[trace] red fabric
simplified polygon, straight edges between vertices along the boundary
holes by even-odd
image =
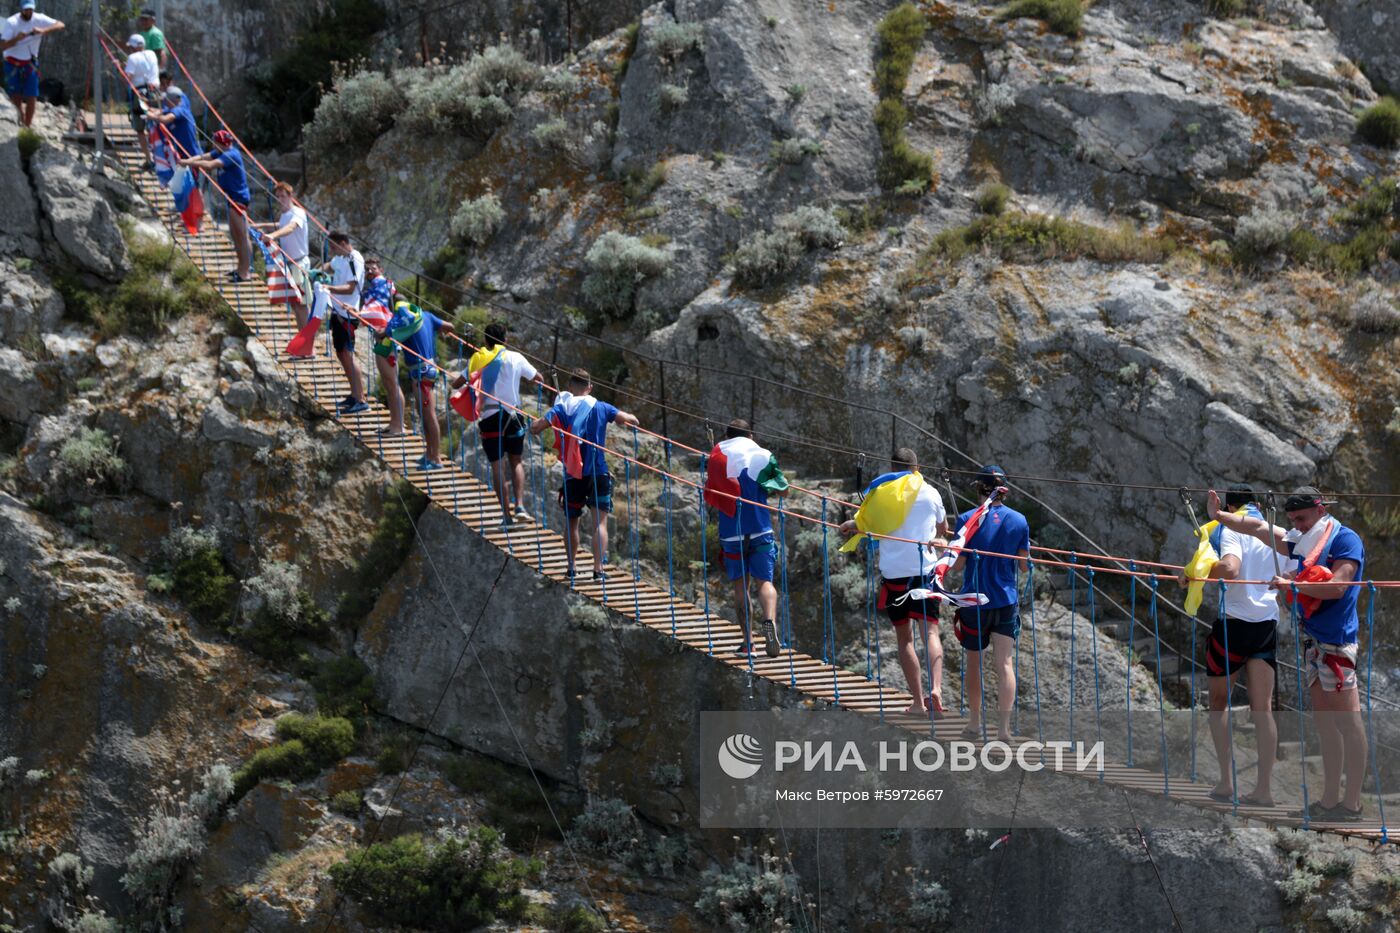
[[[291,340],[286,348],[286,354],[297,357],[308,357],[313,355],[317,336],[319,331],[321,321],[320,317],[312,317]]]
[[[476,397],[480,385],[481,370],[469,375],[468,382],[459,389],[451,393],[449,401],[453,409],[463,416],[466,420],[474,422],[478,420],[479,414]]]
[[[583,466],[579,439],[567,433],[567,426],[557,414],[551,418],[551,424],[553,428],[556,451],[565,468],[567,475],[575,479],[581,479],[583,475]]]
[[[704,491],[704,502],[731,518],[737,513],[738,499],[741,489],[737,479],[730,479],[727,474],[728,467],[727,458],[720,445],[716,444],[709,456]]]
[[[1322,660],[1333,672],[1337,680],[1337,692],[1341,691],[1346,681],[1345,669],[1355,670],[1355,664],[1348,657],[1326,653],[1322,653]]]
[[[1318,564],[1313,564],[1304,567],[1295,578],[1295,583],[1325,583],[1331,580],[1333,576],[1331,570]],[[1317,597],[1298,593],[1298,605],[1304,619],[1309,618],[1320,605],[1323,600]],[[1283,591],[1284,599],[1289,605],[1293,605],[1294,591],[1290,588]]]

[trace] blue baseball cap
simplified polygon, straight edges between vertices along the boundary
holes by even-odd
[[[997,464],[985,464],[977,476],[975,482],[990,489],[1007,484],[1004,471]]]
[[[35,0],[23,0],[20,7],[21,11],[26,10],[32,10],[36,8]]]

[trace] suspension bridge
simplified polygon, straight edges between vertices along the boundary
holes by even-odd
[[[112,161],[125,172],[180,247],[237,316],[278,359],[280,367],[331,418],[335,419],[375,456],[422,491],[435,504],[503,552],[600,606],[707,655],[741,673],[769,680],[823,706],[836,706],[946,742],[962,738],[968,719],[954,713],[936,720],[903,712],[913,701],[907,693],[890,687],[878,673],[863,675],[840,667],[824,643],[821,657],[796,650],[788,599],[780,609],[783,650],[777,658],[735,655],[745,632],[736,622],[720,617],[709,606],[708,579],[701,604],[679,598],[673,572],[664,586],[644,579],[637,557],[636,510],[640,503],[634,479],[643,469],[661,475],[667,489],[667,565],[676,562],[676,546],[669,531],[674,499],[687,494],[703,517],[699,479],[671,472],[673,449],[702,455],[669,438],[657,436],[666,446],[665,468],[642,463],[634,438],[630,452],[607,450],[623,464],[631,570],[624,566],[601,582],[569,576],[564,537],[549,526],[543,448],[531,441],[530,487],[537,509],[535,519],[504,525],[476,445],[471,444],[473,426],[461,425],[457,447],[441,471],[423,472],[411,468],[422,438],[413,434],[384,436],[389,413],[377,403],[368,412],[342,416],[335,404],[350,388],[336,359],[328,351],[298,360],[279,354],[297,331],[286,306],[270,303],[265,283],[257,278],[235,284],[226,275],[235,268],[235,253],[226,233],[206,221],[198,235],[189,234],[155,175],[144,170],[134,131],[124,126],[104,132]],[[1276,825],[1293,826],[1381,843],[1389,841],[1379,770],[1372,758],[1375,786],[1367,798],[1362,822],[1332,822],[1295,816],[1298,803],[1249,807],[1238,800],[1220,801],[1211,797],[1211,784],[1130,763],[1109,762],[1101,773],[1065,770],[1060,775],[1045,775],[1038,780],[1094,779],[1129,792],[1156,795],[1184,805]],[[1098,568],[1133,579],[1135,599],[1140,576],[1150,585],[1151,619],[1156,623],[1157,575],[1138,567],[1171,568],[1171,565],[1129,561],[1126,570],[1114,567]],[[1035,563],[1068,568],[1073,581],[1078,571],[1075,554],[1036,549],[1050,556],[1035,558]],[[823,570],[823,602],[830,613],[830,574]],[[452,410],[444,403],[445,437],[452,437]],[[1160,665],[1157,667],[1157,702],[1165,706]],[[1146,627],[1136,614],[1136,600],[1128,638],[1135,627]],[[581,546],[577,559],[581,568],[592,558]],[[1296,742],[1300,757],[1306,751],[1307,737]],[[1195,682],[1194,638],[1189,664]],[[468,447],[477,451],[477,462],[468,463]],[[795,521],[815,521],[797,513],[789,513]],[[831,523],[818,519],[825,535]],[[1369,676],[1366,687],[1367,708],[1370,704]],[[1196,690],[1190,691],[1194,717]],[[1370,588],[1372,614],[1376,587]],[[786,546],[780,560],[786,572]],[[223,196],[211,188],[211,200]]]

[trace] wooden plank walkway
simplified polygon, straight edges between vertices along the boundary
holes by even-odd
[[[568,585],[564,541],[558,533],[528,520],[503,529],[493,491],[469,472],[449,463],[443,470],[427,473],[405,469],[422,451],[418,436],[384,438],[376,432],[387,423],[387,411],[377,405],[361,415],[343,416],[335,411],[335,401],[349,393],[340,365],[326,354],[295,361],[282,352],[296,330],[290,311],[267,300],[265,283],[256,279],[235,285],[225,278],[236,262],[229,238],[206,217],[202,233],[192,238],[184,230],[168,193],[160,188],[153,173],[143,172],[131,129],[123,127],[107,133],[111,153],[182,248],[285,371],[364,446],[463,523],[501,549],[556,582]],[[732,654],[743,638],[739,624],[711,615],[643,580],[638,582],[624,572],[605,583],[575,582],[573,590],[664,635],[672,636],[738,671],[749,672],[749,661]],[[931,726],[926,717],[901,713],[913,701],[909,695],[799,652],[787,650],[777,659],[755,656],[751,674],[828,703],[900,726],[925,737]],[[1129,791],[1162,797],[1162,772],[1106,762],[1103,782]],[[1232,807],[1209,799],[1210,785],[1172,776],[1169,799],[1204,810],[1228,814]],[[1309,829],[1373,841],[1382,838],[1378,819],[1355,823],[1309,823]],[[1239,807],[1238,816],[1272,825],[1302,827],[1286,807]],[[959,738],[967,719],[951,715],[932,724],[934,737],[944,742]],[[1099,773],[1068,770],[1061,774],[1099,782]],[[581,550],[578,566],[588,568],[592,558]],[[1375,801],[1368,801],[1367,811],[1375,812]]]

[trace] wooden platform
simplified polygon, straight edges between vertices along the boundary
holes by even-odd
[[[405,469],[421,454],[421,440],[415,436],[383,438],[376,431],[387,423],[387,412],[377,405],[361,415],[340,416],[334,402],[349,393],[340,365],[327,355],[293,361],[282,352],[296,330],[290,311],[267,301],[265,284],[257,280],[234,285],[225,278],[236,260],[228,236],[206,218],[202,234],[192,238],[183,229],[168,193],[160,188],[154,175],[143,171],[132,131],[124,126],[107,131],[108,158],[122,166],[180,246],[279,363],[319,404],[363,445],[464,524],[529,567],[567,586],[565,546],[560,535],[529,520],[504,529],[493,492],[472,474],[450,464],[440,471],[426,473]],[[775,660],[759,654],[750,661],[732,654],[743,638],[738,624],[707,614],[699,607],[672,597],[663,589],[622,572],[602,584],[575,583],[574,591],[736,669],[803,693],[814,699],[884,720],[928,736],[931,724],[925,716],[904,714],[912,698],[798,651],[786,651]],[[1163,796],[1162,773],[1108,763],[1102,781],[1140,794]],[[1204,810],[1228,813],[1233,807],[1209,799],[1210,786],[1172,776],[1169,799]],[[1309,829],[1375,841],[1381,838],[1380,823],[1374,819],[1355,824],[1311,822]],[[1266,808],[1239,807],[1238,816],[1280,826],[1302,826],[1283,806]],[[939,741],[957,739],[967,720],[952,716],[931,725]],[[1099,773],[1065,770],[1062,774],[1098,782]],[[579,556],[579,567],[588,568],[591,557]],[[1367,812],[1375,813],[1375,800],[1367,801]]]

